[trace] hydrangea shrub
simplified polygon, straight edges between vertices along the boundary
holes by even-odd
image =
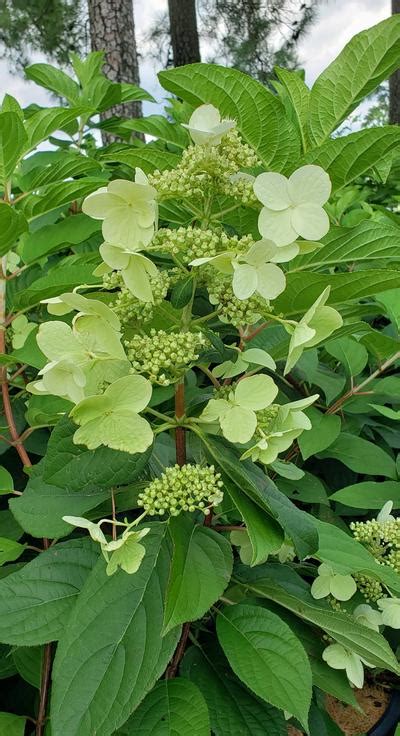
[[[18,733],[59,736],[128,736],[132,734],[218,736],[287,734],[287,720],[314,735],[316,722],[330,726],[324,707],[325,692],[354,706],[354,690],[378,672],[400,674],[394,635],[400,627],[399,533],[394,509],[400,508],[396,430],[399,414],[398,216],[394,206],[375,201],[359,207],[363,183],[381,192],[400,149],[400,133],[393,125],[332,136],[363,97],[395,70],[399,60],[400,17],[394,17],[356,36],[309,90],[299,73],[276,69],[275,93],[238,71],[204,63],[159,73],[162,85],[171,95],[165,116],[98,122],[98,114],[121,100],[150,98],[134,85],[109,83],[101,74],[102,54],[73,60],[75,78],[43,63],[30,66],[29,77],[66,100],[65,106],[22,110],[14,98],[5,95],[0,114],[2,344],[3,452],[0,605],[1,678],[19,673],[26,691],[26,719],[14,705],[0,718]],[[103,149],[96,145],[99,126],[117,137]],[[151,136],[147,143],[131,137],[135,129]],[[347,217],[361,208],[366,217]]]

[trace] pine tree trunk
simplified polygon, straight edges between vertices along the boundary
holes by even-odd
[[[139,71],[132,0],[88,0],[91,45],[92,51],[105,51],[105,57],[104,74],[112,81],[139,84]],[[131,118],[142,116],[141,102],[129,102],[117,105],[101,115],[101,119],[107,119],[115,115]]]
[[[390,77],[389,84],[389,122],[392,124],[400,124],[400,68]],[[400,13],[400,0],[392,0],[392,14]]]
[[[168,0],[168,4],[171,40],[173,55],[173,62],[175,67],[201,61],[200,53],[195,0]]]

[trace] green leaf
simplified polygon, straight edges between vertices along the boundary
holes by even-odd
[[[0,712],[0,733],[6,736],[24,736],[25,730],[26,719],[24,717],[4,712]]]
[[[400,51],[400,17],[395,15],[354,36],[339,55],[322,73],[315,82],[311,91],[309,117],[309,136],[312,144],[319,144],[325,140],[357,105],[363,98],[369,94],[398,67]]]
[[[89,572],[98,558],[98,547],[88,539],[76,539],[58,544],[43,552],[21,569],[0,581],[0,641],[19,646],[34,646],[58,639],[64,631],[66,622]]]
[[[161,680],[145,698],[133,714],[117,733],[121,736],[133,736],[138,733],[142,736],[203,736],[209,736],[210,732],[208,708],[205,701],[199,689],[191,681],[181,678],[166,680]]]
[[[230,543],[223,536],[214,531],[203,526],[193,525],[191,519],[181,515],[177,517],[171,517],[169,524],[169,530],[173,543],[173,558],[166,596],[164,623],[164,634],[168,632],[179,624],[201,618],[223,593],[229,582],[232,571],[233,559]]]
[[[333,192],[350,183],[370,170],[390,153],[391,159],[398,155],[400,147],[400,132],[397,125],[376,127],[359,131],[327,141],[325,144],[307,153],[302,162],[321,166],[328,173],[331,180]]]
[[[95,233],[100,232],[99,222],[82,213],[67,218],[56,224],[46,226],[26,235],[23,239],[21,250],[21,256],[24,262],[30,264],[46,255],[63,249],[68,244],[77,244],[81,243],[89,238]]]
[[[187,131],[180,125],[176,123],[170,123],[164,115],[152,115],[144,118],[135,118],[124,122],[123,127],[129,129],[151,135],[161,140],[174,145],[180,148],[186,148],[190,141]]]
[[[172,290],[171,297],[171,303],[174,308],[179,309],[187,305],[190,301],[192,297],[193,292],[194,280],[192,276],[188,276],[177,283]]]
[[[293,118],[296,121],[303,144],[304,146],[304,135],[308,118],[308,114],[310,91],[298,72],[288,70],[283,68],[275,67],[274,71],[284,88],[291,105],[290,111]]]
[[[13,492],[14,486],[14,482],[12,477],[8,470],[0,465],[0,495],[6,495]]]
[[[234,483],[230,482],[225,477],[224,484],[224,490],[229,496],[231,500],[240,513],[245,523],[247,532],[251,543],[252,551],[252,556],[251,565],[257,565],[265,561],[269,555],[277,552],[283,543],[284,536],[281,528],[275,520],[242,492]]]
[[[381,482],[367,481],[347,486],[337,491],[330,496],[330,501],[335,501],[347,506],[360,509],[381,509],[386,502],[390,500],[393,501],[394,508],[400,508],[400,482],[392,481],[385,481]]]
[[[65,416],[58,423],[54,429],[49,441],[43,468],[43,473],[45,481],[62,488],[67,487],[72,491],[89,491],[95,488],[104,490],[116,486],[132,483],[142,472],[146,466],[151,453],[151,447],[145,453],[131,454],[118,451],[105,447],[100,447],[94,450],[88,450],[86,446],[74,444],[73,437],[77,426]]]
[[[90,262],[87,264],[76,265],[65,261],[51,269],[47,274],[35,280],[24,290],[16,293],[13,302],[14,309],[27,309],[37,304],[44,299],[52,298],[59,295],[60,293],[72,291],[75,287],[83,283],[90,284],[95,284],[100,282],[99,277],[93,275],[94,264]]]
[[[26,547],[26,544],[21,544],[13,540],[8,539],[0,536],[0,566],[8,562],[12,562],[19,558],[23,553]]]
[[[160,72],[158,76],[163,87],[192,105],[197,106],[203,103],[211,103],[218,108],[222,116],[236,120],[238,129],[246,142],[255,150],[265,166],[276,171],[292,171],[294,162],[298,159],[300,147],[299,138],[294,124],[287,118],[282,102],[265,87],[257,81],[239,71],[212,64],[192,64],[187,66]]]
[[[305,460],[328,447],[335,441],[339,434],[341,429],[341,420],[339,416],[324,414],[316,409],[312,408],[307,410],[307,414],[312,423],[312,429],[302,433],[298,439],[298,443],[300,448],[303,459]]]
[[[74,80],[62,71],[48,64],[42,63],[36,63],[24,68],[25,74],[27,78],[35,82],[39,85],[53,92],[59,97],[63,97],[73,105],[78,104],[80,92],[79,86]]]
[[[75,107],[71,109],[60,107],[53,107],[49,108],[42,108],[29,117],[25,122],[25,129],[28,137],[27,148],[30,150],[34,149],[39,143],[45,140],[56,131],[68,129],[71,124],[87,109],[83,107]]]
[[[329,233],[322,240],[322,247],[311,253],[298,256],[292,263],[291,271],[299,271],[304,269],[326,267],[342,263],[372,261],[377,260],[382,261],[399,259],[398,241],[399,233],[399,228],[390,223],[367,220],[352,228],[331,226]]]
[[[310,307],[327,286],[332,287],[327,301],[328,305],[335,305],[347,300],[356,300],[389,289],[394,289],[399,279],[398,271],[392,270],[365,270],[348,273],[323,274],[292,272],[287,275],[287,287],[284,293],[274,301],[274,305],[277,312],[282,312],[285,316],[290,317],[302,314]]]
[[[35,470],[30,478],[22,496],[10,500],[9,505],[13,515],[25,531],[34,537],[38,538],[42,537],[57,538],[69,535],[72,527],[62,520],[63,515],[81,516],[109,498],[109,491],[95,486],[80,490],[71,489],[66,485],[62,487],[51,485],[44,481],[42,475],[42,463],[40,467],[35,465]]]
[[[287,625],[276,615],[261,607],[239,604],[224,609],[217,617],[217,632],[219,640],[233,670],[246,685],[262,699],[283,710],[287,710],[295,716],[307,731],[308,715],[312,694],[312,677],[308,658],[300,642]]]
[[[43,648],[41,646],[33,647],[29,647],[18,647],[13,650],[12,657],[17,670],[20,675],[23,679],[34,687],[40,689],[41,677]]]
[[[252,694],[234,675],[220,650],[213,641],[213,646],[203,649],[193,646],[186,651],[181,668],[182,674],[197,685],[203,694],[208,706],[212,730],[217,736],[266,736],[287,736],[287,727],[282,713]]]
[[[269,564],[258,568],[247,569],[245,576],[239,575],[246,589],[259,597],[264,597],[280,605],[294,613],[302,619],[322,629],[330,636],[345,647],[356,653],[375,666],[384,668],[396,673],[400,673],[400,666],[386,641],[382,635],[366,627],[356,623],[348,614],[333,610],[320,602],[315,602],[308,590],[308,586],[304,589],[304,581],[293,571],[280,565],[273,565]],[[335,529],[332,524],[325,524],[330,529]]]
[[[26,144],[27,138],[23,124],[18,113],[14,112],[0,112],[0,180],[4,188],[13,173]]]
[[[329,506],[329,503],[324,485],[319,478],[306,471],[305,470],[304,476],[294,481],[282,479],[279,480],[279,488],[284,491],[284,493],[294,500],[303,503],[315,503],[327,505]]]
[[[329,457],[338,460],[355,472],[372,475],[382,475],[394,479],[397,477],[395,462],[390,455],[377,445],[369,441],[346,432],[342,432],[331,446],[320,455],[321,458]]]
[[[206,452],[212,461],[216,463],[222,475],[223,480],[228,479],[228,484],[233,483],[265,513],[273,516],[291,538],[300,557],[310,555],[317,549],[318,539],[313,518],[299,509],[283,494],[276,487],[266,475],[250,461],[238,461],[239,456],[229,443],[219,438],[208,436],[202,438]]]
[[[5,255],[14,243],[17,241],[18,237],[28,229],[28,224],[23,214],[18,212],[5,202],[0,202],[0,256]]]
[[[37,193],[32,194],[21,202],[21,209],[29,221],[31,220],[80,198],[83,198],[105,184],[105,180],[99,177],[88,177],[90,176],[75,180],[50,183],[41,187]]]
[[[331,340],[325,345],[325,350],[332,356],[342,363],[348,376],[358,376],[364,369],[368,362],[368,352],[364,346],[353,339],[349,337],[343,337]]]
[[[95,733],[109,736],[124,723],[163,672],[175,648],[180,632],[175,630],[162,639],[163,601],[169,567],[169,556],[165,547],[161,545],[165,532],[165,524],[155,524],[143,541],[146,548],[146,554],[138,572],[132,576],[120,571],[110,577],[106,576],[104,559],[100,559],[84,586],[58,647],[53,669],[52,736],[91,736]]]
[[[103,153],[100,159],[105,162],[118,163],[126,164],[132,168],[139,167],[147,174],[151,173],[156,169],[162,171],[176,167],[182,156],[173,153],[162,151],[150,144],[146,146],[138,148],[134,146],[130,148],[127,144],[120,150]]]

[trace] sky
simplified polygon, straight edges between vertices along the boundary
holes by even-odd
[[[319,74],[338,54],[351,37],[358,32],[375,24],[390,15],[390,0],[320,0],[317,19],[312,25],[310,30],[300,43],[298,49],[299,57],[306,74],[306,82],[310,86]],[[52,104],[47,92],[33,83],[11,74],[6,61],[0,61],[0,75],[3,89],[16,97],[23,107],[33,102],[41,105]],[[168,0],[134,0],[134,9],[138,47],[143,49],[143,41],[155,19],[159,14],[166,10]],[[162,104],[164,93],[156,80],[157,65],[143,52],[140,59],[141,85],[147,90]],[[144,115],[160,111],[160,107],[150,103],[144,103]],[[45,61],[39,57],[35,57],[35,61]]]

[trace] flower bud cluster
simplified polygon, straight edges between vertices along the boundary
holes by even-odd
[[[133,326],[132,324],[138,322],[144,323],[150,321],[153,317],[155,307],[162,303],[165,298],[170,287],[170,279],[167,271],[159,271],[157,277],[150,276],[149,279],[153,296],[153,302],[144,302],[135,297],[131,292],[124,284],[120,273],[114,272],[103,279],[104,288],[113,289],[119,286],[119,290],[112,295],[112,300],[109,305],[118,316],[123,330]]]
[[[201,332],[195,332],[168,333],[162,330],[151,329],[149,336],[143,335],[136,335],[125,343],[128,358],[131,362],[134,369],[138,372],[146,375],[151,382],[166,386],[177,381],[192,363],[197,361],[202,350],[207,344],[207,340]]]
[[[263,434],[267,434],[272,428],[279,413],[280,405],[276,404],[272,404],[272,405],[262,410],[257,411],[257,429],[261,430],[260,434],[263,436]]]
[[[256,205],[258,201],[254,193],[253,184],[253,180],[239,177],[234,177],[226,175],[221,181],[219,189],[221,193],[240,201],[245,206]]]
[[[209,507],[217,505],[223,500],[221,475],[215,471],[214,466],[202,467],[198,465],[185,464],[181,467],[177,465],[167,468],[161,476],[151,482],[144,492],[138,495],[138,505],[144,508],[149,515],[163,515],[167,513],[175,517],[182,511],[193,512],[200,509],[205,515],[209,515]]]
[[[383,597],[383,590],[382,586],[378,581],[373,578],[366,575],[357,574],[353,576],[356,582],[358,590],[363,595],[365,599],[368,603],[376,601]]]
[[[204,229],[188,226],[175,229],[162,228],[157,232],[152,241],[152,247],[156,250],[165,251],[179,257],[182,262],[188,264],[193,260],[197,258],[208,257],[213,257],[219,253],[227,251],[231,251],[237,254],[247,253],[248,249],[255,243],[251,235],[247,235],[240,238],[236,236],[229,236],[225,231],[220,228],[210,229],[212,228]]]
[[[236,327],[246,324],[252,325],[258,321],[266,311],[271,312],[271,308],[268,301],[256,294],[247,299],[241,300],[236,297],[233,292],[231,278],[224,278],[220,273],[210,272],[208,281],[209,301],[214,305],[219,305],[221,309],[219,315],[219,319],[223,322],[230,324]]]
[[[365,545],[371,553],[380,563],[392,567],[396,572],[400,572],[400,517],[398,518],[391,518],[384,521],[380,521],[376,519],[369,520],[365,522],[354,522],[349,525],[356,540]]]
[[[148,178],[150,183],[157,191],[159,200],[168,199],[172,197],[198,197],[203,198],[208,195],[212,185],[214,192],[225,193],[225,188],[229,186],[231,176],[244,168],[251,168],[259,164],[258,158],[250,146],[242,142],[237,131],[233,129],[224,135],[222,141],[218,146],[196,145],[189,146],[183,153],[181,161],[175,169],[161,172],[156,170]],[[243,188],[241,184],[238,188],[233,187],[232,191],[236,191],[241,197],[244,192],[249,196],[249,186]]]

